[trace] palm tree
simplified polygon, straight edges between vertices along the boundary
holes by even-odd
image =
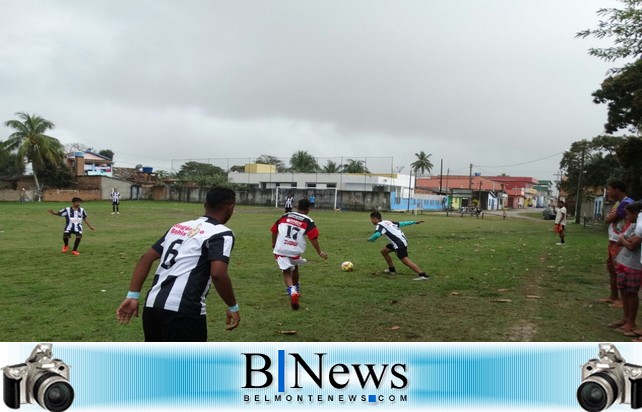
[[[416,162],[411,163],[411,167],[417,176],[419,170],[422,175],[426,172],[430,173],[433,167],[433,165],[430,161],[431,154],[426,154],[423,150],[418,153],[414,153],[417,158]]]
[[[310,154],[306,151],[298,151],[293,154],[290,160],[290,171],[298,173],[313,173],[319,171],[319,166],[315,158]]]
[[[4,147],[10,151],[17,150],[17,158],[21,165],[27,162],[31,162],[37,190],[39,193],[42,188],[38,180],[38,174],[53,166],[57,167],[63,164],[64,155],[63,146],[56,138],[46,135],[47,130],[52,129],[56,126],[51,122],[34,114],[32,115],[23,112],[19,112],[15,115],[21,120],[9,120],[5,122],[5,125],[15,130],[4,143]]]
[[[341,171],[341,166],[335,162],[331,160],[328,160],[325,166],[323,166],[322,171],[325,173],[340,173]]]
[[[369,173],[364,161],[362,160],[351,159],[347,159],[347,163],[343,165],[343,167],[342,172],[347,173]]]

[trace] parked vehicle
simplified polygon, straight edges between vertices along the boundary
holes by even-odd
[[[543,209],[543,218],[546,220],[554,220],[556,217],[556,211],[555,207],[549,206]]]

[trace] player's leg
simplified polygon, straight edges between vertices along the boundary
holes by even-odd
[[[296,288],[294,280],[294,275],[298,283],[298,269],[296,265],[292,262],[293,258],[288,257],[284,256],[276,256],[277,264],[281,270],[283,275],[283,279],[287,289],[288,294],[291,300],[291,306],[293,310],[298,310],[299,306],[299,293]],[[294,274],[296,270],[296,275]]]
[[[69,245],[68,247],[69,242],[70,234],[69,232],[64,232],[63,235],[63,244],[62,253],[66,253],[68,251]]]
[[[617,277],[614,260],[617,255],[619,251],[619,247],[616,242],[609,241],[608,249],[608,253],[606,265],[607,270],[609,274],[609,279],[610,293],[609,297],[601,299],[599,300],[604,302],[611,303],[617,307],[621,307],[621,303],[619,297],[619,293],[617,283]]]
[[[75,236],[76,236],[75,239],[72,251],[72,254],[76,255],[80,253],[77,250],[80,243],[82,239],[82,233],[76,233]]]
[[[391,257],[389,256],[390,252],[394,251],[394,248],[389,244],[380,250],[380,252],[386,262],[388,266],[388,269],[383,272],[388,273],[392,274],[396,273],[396,268],[395,270],[394,264]]]
[[[428,280],[428,275],[416,264],[408,257],[408,253],[407,248],[399,248],[396,252],[399,259],[408,267],[415,272],[419,276],[414,280]]]
[[[118,215],[119,213],[119,202],[117,202],[115,206],[116,212]]]

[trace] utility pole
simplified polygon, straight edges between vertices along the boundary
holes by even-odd
[[[575,215],[575,223],[578,224],[580,223],[581,204],[582,186],[582,179],[584,163],[585,154],[586,148],[586,144],[584,144],[582,148],[582,152],[580,162],[580,166],[578,180],[577,192],[576,196]]]
[[[443,159],[441,159],[440,162],[440,171],[439,188],[439,192],[440,196],[442,194],[442,190],[443,172]]]
[[[469,172],[469,190],[472,190],[472,171],[473,165],[471,162]]]

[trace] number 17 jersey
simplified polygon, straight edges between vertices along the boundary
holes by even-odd
[[[273,252],[275,255],[291,257],[296,257],[300,256],[305,252],[306,244],[305,236],[311,239],[317,238],[319,234],[318,229],[313,220],[306,215],[296,212],[290,212],[285,214],[278,220],[274,224],[271,229],[272,233],[277,234],[277,237]]]

